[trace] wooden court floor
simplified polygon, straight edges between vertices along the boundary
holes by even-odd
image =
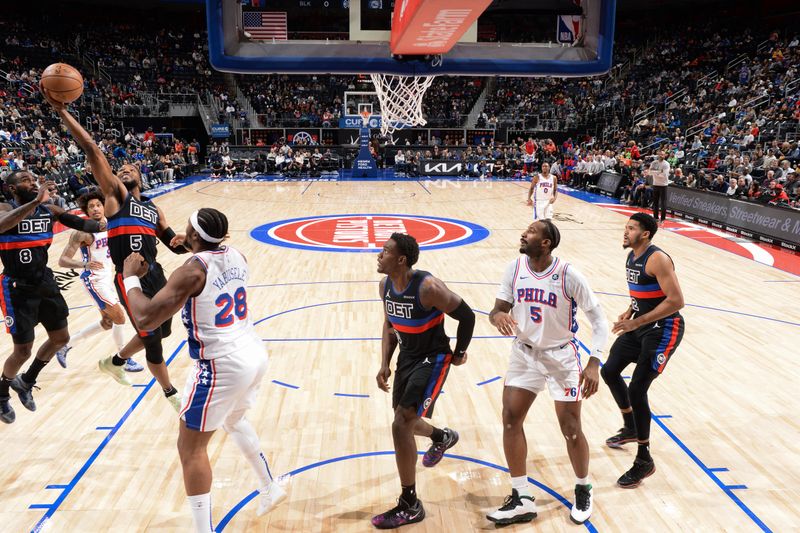
[[[258,519],[251,499],[256,482],[234,444],[221,432],[211,441],[213,517],[227,531],[370,532],[369,517],[394,505],[399,489],[392,450],[390,398],[374,385],[380,359],[381,306],[377,297],[376,255],[295,250],[260,243],[249,236],[250,229],[270,221],[325,214],[388,213],[445,217],[475,222],[491,230],[488,239],[466,246],[422,252],[418,266],[436,274],[480,313],[468,364],[452,370],[432,422],[459,430],[462,440],[435,469],[418,468],[417,488],[427,510],[426,520],[403,531],[460,532],[494,530],[483,514],[497,507],[510,490],[502,449],[501,388],[511,341],[498,335],[486,318],[506,264],[518,256],[518,239],[531,214],[524,204],[525,186],[517,183],[424,184],[413,182],[196,183],[156,199],[175,229],[184,228],[190,212],[205,205],[223,210],[231,220],[230,244],[245,252],[251,266],[249,304],[272,358],[257,406],[250,413],[274,472],[295,472],[288,501],[269,515]],[[687,303],[685,340],[649,394],[653,411],[652,450],[659,471],[635,491],[618,489],[614,480],[631,465],[636,449],[612,450],[602,444],[622,423],[607,388],[583,404],[583,426],[590,443],[595,505],[591,524],[576,526],[569,522],[566,503],[573,498],[574,479],[548,395],[539,396],[527,420],[528,467],[540,513],[533,526],[515,526],[507,530],[574,531],[787,531],[800,529],[798,484],[800,461],[796,363],[800,341],[800,285],[794,276],[673,233],[664,229],[655,241],[673,256]],[[57,532],[148,531],[189,531],[191,527],[176,450],[177,418],[145,372],[132,377],[137,387],[124,388],[96,370],[97,360],[112,353],[112,337],[102,334],[73,348],[66,371],[53,362],[41,374],[35,414],[24,410],[13,396],[18,421],[0,428],[4,468],[0,469],[0,530],[13,532],[40,530]],[[555,207],[563,239],[555,254],[584,271],[611,321],[627,307],[621,215],[561,194]],[[164,346],[174,383],[181,389],[190,364],[179,318]],[[65,289],[73,332],[98,318],[78,281]],[[161,248],[160,257],[168,273],[184,260]],[[51,247],[51,266],[57,270],[57,258],[68,237],[62,233]],[[579,338],[588,343],[589,327],[581,315]],[[10,351],[10,337],[1,335],[3,357]]]

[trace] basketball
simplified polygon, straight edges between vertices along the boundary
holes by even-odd
[[[43,72],[40,83],[43,88],[48,90],[51,97],[55,100],[67,104],[76,100],[83,94],[83,78],[79,71],[70,65],[63,63],[56,63],[48,66]]]

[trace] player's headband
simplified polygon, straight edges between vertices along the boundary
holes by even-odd
[[[219,238],[213,237],[207,234],[205,230],[200,226],[198,219],[198,215],[199,211],[194,211],[189,219],[192,226],[204,241],[211,243],[219,243],[223,241],[225,237]]]

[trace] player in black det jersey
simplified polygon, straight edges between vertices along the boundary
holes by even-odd
[[[0,305],[4,318],[7,332],[11,334],[14,346],[12,354],[5,361],[0,379],[0,420],[8,424],[15,421],[15,411],[10,404],[9,387],[15,391],[24,407],[32,411],[36,410],[32,389],[40,372],[56,353],[69,339],[67,324],[68,308],[51,271],[47,266],[49,248],[52,242],[54,219],[72,228],[88,232],[96,232],[106,228],[96,221],[83,219],[47,202],[56,185],[48,180],[40,189],[36,176],[25,170],[12,172],[4,179],[14,199],[9,203],[0,203],[0,258],[3,264],[3,273],[0,277]],[[26,373],[16,375],[23,363],[30,357],[34,339],[34,328],[41,322],[49,337],[41,346]]]
[[[648,390],[653,381],[662,373],[681,341],[684,331],[684,320],[679,311],[684,305],[684,299],[671,258],[651,242],[659,226],[651,215],[636,212],[625,225],[623,248],[632,248],[627,259],[626,268],[631,304],[613,325],[612,332],[620,335],[611,348],[608,359],[600,372],[623,415],[624,427],[615,435],[605,441],[608,446],[616,449],[629,442],[638,441],[638,451],[632,468],[619,478],[618,485],[624,488],[633,488],[655,472],[655,464],[649,452],[649,438],[651,418],[648,396]],[[620,373],[631,363],[636,364],[629,386],[625,383]]]
[[[392,393],[392,405],[395,415],[392,427],[392,432],[402,493],[396,507],[372,518],[372,524],[379,529],[390,529],[422,520],[426,514],[415,490],[415,468],[417,457],[416,435],[432,438],[432,443],[421,461],[425,467],[433,467],[441,461],[445,451],[458,443],[458,434],[449,428],[439,429],[422,420],[432,416],[435,403],[449,372],[450,365],[461,365],[467,361],[467,348],[471,340],[475,321],[474,313],[461,297],[449,290],[444,283],[427,272],[411,269],[419,257],[419,246],[412,236],[394,233],[378,255],[378,272],[387,275],[380,281],[380,294],[383,301],[385,317],[382,336],[382,364],[376,379],[379,389],[389,392],[390,362],[396,347],[400,347]],[[444,330],[444,313],[450,316],[459,322],[455,350],[450,350],[450,340]]]
[[[168,226],[161,210],[150,201],[141,196],[141,173],[135,165],[123,164],[115,176],[105,156],[93,140],[69,112],[64,104],[55,101],[43,90],[45,97],[57,113],[77,143],[85,152],[96,180],[105,196],[105,212],[108,222],[108,247],[116,270],[115,285],[120,300],[123,304],[134,327],[136,323],[128,308],[126,296],[122,282],[123,261],[132,253],[139,253],[148,265],[149,273],[140,279],[145,296],[152,297],[167,283],[161,266],[157,261],[156,240],[160,240],[172,251],[179,254],[189,252],[183,245],[184,235],[178,235]],[[177,389],[172,385],[163,356],[162,339],[171,334],[171,317],[154,330],[145,331],[137,327],[138,334],[118,353],[99,362],[100,370],[110,375],[121,384],[130,385],[124,370],[125,361],[144,347],[148,367],[175,410],[180,410],[180,400]]]

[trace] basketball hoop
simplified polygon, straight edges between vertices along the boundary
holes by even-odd
[[[423,126],[427,123],[422,113],[422,103],[425,93],[432,83],[436,76],[407,76],[376,74],[370,74],[373,83],[381,106],[381,131],[383,135],[388,135],[401,128],[412,126]]]

